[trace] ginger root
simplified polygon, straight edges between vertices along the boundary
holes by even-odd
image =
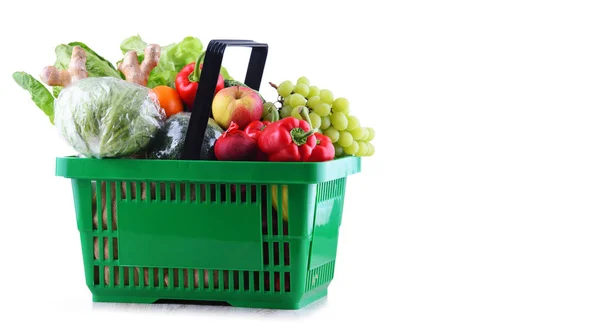
[[[136,51],[128,51],[125,55],[123,61],[119,63],[118,68],[125,76],[127,81],[145,86],[147,85],[149,75],[153,68],[157,66],[160,58],[160,46],[155,44],[150,44],[145,48],[144,55],[144,59],[141,64],[138,61],[138,57]]]
[[[60,70],[53,66],[48,66],[43,69],[40,75],[41,80],[49,86],[66,86],[78,80],[89,77],[86,68],[86,52],[80,47],[76,45],[73,49],[69,66],[67,70]]]

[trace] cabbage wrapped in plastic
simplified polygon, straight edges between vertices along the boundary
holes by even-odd
[[[154,94],[149,88],[113,77],[88,77],[80,80],[70,85],[62,90],[55,102],[55,125],[69,145],[85,157],[108,158],[128,157],[141,152],[145,150],[161,128],[165,117],[164,111],[160,106]]]

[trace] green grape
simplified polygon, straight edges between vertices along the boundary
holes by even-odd
[[[329,127],[324,131],[324,135],[325,135],[331,139],[332,143],[334,143],[338,142],[340,136],[340,132],[336,129],[333,127]]]
[[[304,76],[303,76],[299,78],[298,77],[297,84],[302,84],[308,86],[310,86],[310,82],[308,78]]]
[[[318,105],[320,102],[320,98],[317,94],[317,96],[313,96],[308,98],[307,104],[306,104],[309,108],[314,109],[316,105]]]
[[[334,100],[332,107],[333,111],[343,113],[347,115],[349,114],[349,101],[345,98],[341,97]]]
[[[293,107],[292,107],[288,105],[284,105],[281,109],[279,113],[282,119],[283,118],[290,117],[292,113]]]
[[[307,97],[309,93],[309,86],[308,86],[304,84],[297,84],[295,87],[293,92],[296,94],[300,94],[305,97]]]
[[[313,111],[322,117],[327,116],[328,116],[331,111],[331,107],[329,104],[323,103],[318,103],[318,104],[313,107],[312,106]]]
[[[344,152],[347,154],[351,155],[355,155],[359,150],[359,146],[357,142],[358,141],[353,141],[350,146],[343,147]]]
[[[286,96],[288,97],[285,97],[283,102],[283,106],[290,106],[290,96]]]
[[[363,128],[357,128],[349,131],[351,135],[352,135],[355,140],[362,140],[364,137],[364,132]]]
[[[293,107],[303,106],[305,105],[307,101],[303,95],[299,94],[291,94],[289,98],[289,105]]]
[[[330,116],[321,116],[321,123],[320,128],[324,130],[325,130],[331,126],[331,123]]]
[[[359,150],[357,151],[355,155],[360,157],[365,156],[369,153],[370,149],[366,142],[358,141]]]
[[[338,112],[334,112],[331,117],[331,122],[334,127],[339,130],[342,131],[346,130],[348,123],[347,116],[342,113]]]
[[[322,122],[322,121],[321,117],[317,114],[313,112],[310,112],[309,115],[311,123],[313,128],[318,128],[321,126]]]
[[[370,156],[371,152],[373,148],[372,144],[369,142],[365,142],[363,141],[364,145],[365,144],[367,148],[367,153],[363,156]]]
[[[286,97],[290,95],[294,89],[295,86],[294,85],[292,81],[286,80],[279,85],[277,89],[278,94],[283,97]]]
[[[309,94],[308,94],[307,98],[310,98],[309,99],[314,96],[319,96],[320,94],[320,89],[316,86],[310,86],[309,90]]]
[[[367,127],[369,128],[365,128],[368,130],[368,137],[365,141],[369,142],[373,140],[375,137],[375,132],[373,128]]]
[[[262,120],[264,120],[271,121],[272,115],[272,110],[277,110],[277,107],[271,102],[265,102],[263,105],[263,109]]]
[[[354,140],[352,136],[349,132],[343,131],[342,130],[339,134],[338,144],[343,147],[347,147],[352,145],[354,141]]]
[[[363,131],[363,137],[359,140],[361,141],[365,141],[366,143],[369,136],[369,133],[368,128],[364,127],[361,127],[361,128]]]
[[[343,148],[342,146],[338,144],[334,144],[335,153],[335,157],[339,157],[342,156],[344,151],[343,152]]]
[[[319,127],[316,132],[317,133],[323,134],[323,132]]]
[[[324,89],[320,91],[320,93],[321,101],[330,105],[332,105],[334,100],[334,96],[331,90]]]
[[[373,144],[369,143],[367,143],[369,147],[369,151],[367,156],[371,156],[374,155],[375,151],[375,146]]]
[[[360,127],[360,123],[357,117],[353,116],[347,116],[348,123],[347,130],[351,131],[355,129]],[[335,102],[334,105],[335,107]]]
[[[304,108],[305,108],[308,110],[306,107],[302,106],[300,106],[293,108],[293,110],[291,112],[291,117],[293,117],[300,120],[304,120],[304,119],[300,113],[301,113]]]

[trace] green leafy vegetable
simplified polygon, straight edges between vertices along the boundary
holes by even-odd
[[[233,78],[228,72],[225,67],[222,66],[220,70],[220,72],[224,79],[230,80],[234,79]]]
[[[144,50],[147,45],[147,43],[143,41],[139,35],[135,35],[137,36],[132,36],[122,41],[120,48],[123,54],[127,52],[132,50],[137,52],[138,54],[142,53],[143,55]]]
[[[49,118],[51,123],[54,123],[54,98],[47,88],[44,85],[29,74],[24,72],[15,72],[12,76],[16,83],[31,94],[31,98],[34,102]]]
[[[85,157],[106,158],[127,157],[145,150],[161,127],[164,119],[164,112],[160,107],[151,97],[148,88],[113,77],[90,77],[75,82],[61,92],[55,103],[55,124],[69,145]]]
[[[166,60],[172,62],[178,72],[185,66],[190,63],[195,62],[202,52],[203,46],[201,42],[198,38],[190,37],[186,37],[179,43],[170,45],[165,47],[166,55]]]

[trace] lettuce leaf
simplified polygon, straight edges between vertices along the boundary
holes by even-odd
[[[144,50],[147,45],[147,43],[143,41],[139,35],[135,35],[137,36],[132,36],[122,41],[120,48],[123,54],[127,52],[132,50],[137,52],[138,54],[142,52],[142,55]]]
[[[51,123],[54,124],[54,98],[47,88],[39,81],[37,80],[31,75],[25,72],[15,72],[12,76],[16,83],[31,94],[31,98],[34,102],[49,118]]]

